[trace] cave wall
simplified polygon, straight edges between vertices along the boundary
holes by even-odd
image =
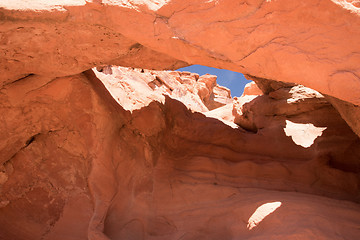
[[[316,99],[286,107],[287,88],[278,90],[277,94],[258,96],[245,109],[259,129],[256,133],[239,128],[235,129],[218,120],[190,110],[181,102],[166,96],[165,103],[153,102],[139,110],[125,111],[91,69],[76,76],[50,79],[31,76],[7,86],[1,90],[2,133],[7,135],[1,138],[1,159],[3,164],[1,175],[0,239],[66,239],[232,239],[236,238],[249,239],[287,239],[291,237],[330,239],[356,239],[360,234],[356,223],[360,221],[359,196],[359,167],[357,159],[360,141],[329,103]],[[327,131],[308,148],[297,145],[284,133],[285,119],[300,122],[312,122],[318,126],[327,126]],[[280,204],[275,212],[264,219],[264,213],[255,213],[258,207],[272,203]]]
[[[27,4],[17,1],[3,1],[0,5],[0,19],[5,24],[0,25],[2,53],[1,61],[3,82],[10,82],[28,74],[63,76],[79,73],[96,65],[120,62],[124,65],[148,68],[174,68],[183,64],[198,64],[229,69],[267,79],[288,82],[296,82],[337,98],[359,105],[359,80],[360,70],[358,64],[360,58],[358,41],[360,21],[358,3],[341,0],[303,1],[290,1],[286,0],[268,1],[264,0],[236,1],[225,0],[207,1],[203,0],[191,1],[176,0],[170,1],[85,1],[71,1],[52,3],[37,0]]]
[[[0,3],[0,120],[0,163],[0,239],[97,239],[264,239],[314,238],[321,239],[359,239],[359,139],[341,118],[338,111],[359,136],[357,112],[360,91],[359,78],[359,5],[357,1],[288,1],[284,0],[216,1],[70,1],[51,3],[39,0],[28,2],[6,0]],[[148,106],[130,113],[118,104],[90,68],[109,64],[156,69],[174,69],[191,64],[200,64],[242,72],[261,82],[276,81],[302,84],[326,95],[329,102],[322,100],[288,107],[285,96],[287,87],[274,89],[243,107],[248,119],[238,119],[243,128],[235,130],[219,121],[189,110],[181,103],[169,98],[164,104],[153,102]],[[328,129],[309,149],[296,145],[283,131],[289,118],[304,123],[309,120]],[[264,204],[275,202],[278,207],[264,220],[264,214],[256,215],[256,209]]]
[[[2,67],[2,86],[32,74],[56,77],[77,74],[97,65],[113,64],[136,67],[163,69],[174,69],[191,64],[199,64],[236,71],[265,79],[299,83],[335,98],[358,106],[360,93],[359,80],[360,73],[359,64],[360,9],[357,1],[334,0],[320,1],[259,0],[243,1],[220,0],[207,1],[203,0],[191,1],[176,0],[168,1],[71,1],[51,3],[45,1],[37,0],[26,4],[21,1],[3,1],[0,5],[0,19],[4,24],[0,25],[1,43],[0,63]],[[355,109],[341,113],[354,131],[360,136],[357,119],[352,113]]]

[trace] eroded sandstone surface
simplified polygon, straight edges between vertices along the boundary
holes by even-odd
[[[264,81],[259,87],[265,93],[257,96],[260,90],[253,86],[247,88],[248,94],[233,100],[229,96],[216,94],[216,76],[115,67],[92,69],[75,76],[49,79],[33,75],[1,89],[1,134],[1,157],[2,163],[1,178],[0,239],[244,239],[287,239],[291,238],[344,239],[357,239],[360,235],[358,225],[360,221],[359,192],[359,171],[360,141],[333,107],[321,94],[301,86]],[[309,145],[303,146],[295,141],[297,125],[291,126],[295,133],[291,137],[286,135],[287,121],[301,125],[312,124],[323,132]],[[206,95],[224,102],[215,109],[209,111],[209,100]],[[223,121],[233,123],[237,128],[227,125]],[[146,101],[149,95],[157,101]],[[205,117],[212,114],[219,118]]]
[[[55,1],[37,0],[33,1],[13,0],[3,0],[0,4],[0,45],[1,84],[5,85],[31,74],[61,77],[80,73],[97,65],[115,64],[125,66],[164,69],[175,69],[188,64],[199,64],[242,72],[260,78],[301,84],[334,97],[335,105],[343,105],[341,101],[349,102],[346,112],[339,108],[343,116],[355,132],[360,135],[358,116],[360,100],[359,76],[360,48],[358,43],[360,34],[360,8],[358,0],[323,0],[319,1],[259,0],[234,1],[230,0],[198,0],[194,1],[170,0],[115,1],[111,0],[69,0]]]
[[[243,0],[239,1],[225,0],[68,0],[48,1],[1,0],[0,5],[0,169],[0,240],[75,240],[162,239],[166,240],[223,239],[360,239],[359,173],[360,169],[360,83],[360,4],[358,0]],[[256,83],[249,83],[241,97],[232,99],[227,89],[217,85],[215,76],[169,71],[191,64],[199,64],[242,72]]]
[[[296,82],[337,98],[359,105],[360,48],[358,43],[360,34],[359,2],[355,1],[335,0],[312,1],[262,0],[233,1],[229,0],[206,0],[186,1],[182,0],[162,1],[145,0],[141,1],[115,1],[101,0],[87,1],[81,0],[53,1],[37,0],[33,1],[3,0],[0,4],[0,19],[4,24],[0,24],[1,40],[1,47],[2,82],[10,82],[28,74],[36,74],[56,76],[66,76],[84,71],[97,64],[109,63],[147,68],[173,68],[177,64],[199,64],[230,69],[263,78],[286,82]]]

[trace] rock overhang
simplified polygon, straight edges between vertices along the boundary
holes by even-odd
[[[88,239],[141,239],[145,236],[172,239],[244,238],[261,234],[311,238],[315,236],[330,238],[339,234],[346,239],[356,239],[360,234],[356,224],[359,220],[359,166],[358,139],[326,100],[330,101],[350,123],[358,124],[354,110],[358,104],[358,16],[331,1],[225,1],[175,1],[93,1],[82,6],[68,6],[50,11],[10,11],[1,9],[0,19],[6,23],[0,26],[2,54],[0,60],[3,67],[1,101],[5,114],[1,114],[2,122],[2,166],[0,174],[3,192],[0,203],[2,235],[6,238],[53,239],[66,233],[69,238]],[[144,68],[173,69],[181,65],[196,63],[245,72],[267,91],[262,97],[246,96],[237,103],[243,109],[234,112],[227,104],[216,115],[232,112],[234,121],[244,128],[232,129],[219,121],[191,111],[179,101],[166,97],[165,103],[154,102],[129,114],[109,93],[90,68],[112,63]],[[298,146],[286,135],[287,119],[302,126],[310,123],[327,129],[307,147]],[[292,88],[276,81],[301,83],[325,94],[325,98],[316,94],[302,101],[301,87]],[[289,233],[288,229],[314,229],[308,213],[322,230]],[[212,85],[205,81],[198,89],[203,101]],[[152,90],[162,86],[161,77],[146,81]],[[249,86],[248,93],[258,94],[259,89]],[[261,207],[273,202],[265,215]],[[175,91],[180,101],[183,92]],[[288,125],[302,131],[297,124]]]

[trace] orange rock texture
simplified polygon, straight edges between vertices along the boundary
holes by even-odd
[[[119,61],[124,65],[141,65],[145,68],[152,67],[174,67],[175,61],[169,59],[178,59],[189,64],[199,64],[230,69],[259,77],[281,81],[299,83],[324,93],[358,105],[360,89],[358,85],[360,54],[359,55],[360,13],[358,1],[332,0],[317,1],[259,0],[242,1],[220,0],[198,0],[194,1],[174,0],[113,1],[105,0],[88,1],[70,0],[51,1],[37,0],[26,2],[19,0],[4,0],[0,3],[2,24],[0,28],[1,33],[3,80],[11,81],[27,74],[45,74],[55,76],[65,76],[83,71],[97,64]]]
[[[0,5],[0,182],[0,240],[67,240],[88,239],[92,240],[147,239],[165,240],[222,239],[360,239],[360,139],[360,82],[360,2],[355,0],[292,1],[288,0],[142,0],[71,0],[45,1],[1,0]],[[255,83],[248,84],[242,97],[232,99],[229,90],[216,84],[216,76],[160,70],[174,69],[191,64],[199,64],[242,72]]]
[[[228,0],[160,0],[129,1],[125,0],[62,0],[56,1],[36,0],[32,1],[12,0],[3,0],[0,4],[0,19],[4,24],[0,25],[1,41],[0,64],[2,68],[1,84],[7,84],[30,74],[44,75],[54,77],[67,76],[80,73],[96,65],[111,64],[144,68],[173,69],[190,64],[199,64],[233,70],[261,78],[286,82],[296,82],[341,100],[351,103],[349,111],[343,111],[343,115],[355,132],[360,135],[358,119],[359,111],[357,107],[360,103],[359,70],[360,54],[359,40],[360,32],[360,10],[358,1],[334,0],[313,1],[265,0],[236,1]]]
[[[227,98],[228,103],[209,112],[206,98],[201,99],[205,87],[213,96],[217,86],[213,76],[186,73],[153,71],[115,67],[106,67],[70,77],[50,79],[33,75],[7,86],[1,90],[2,134],[1,143],[2,165],[1,178],[0,239],[263,239],[315,238],[324,239],[357,239],[360,235],[358,224],[360,220],[359,194],[360,142],[334,108],[318,93],[298,85],[265,83],[259,88],[268,90],[262,95],[247,95],[234,100]],[[303,146],[296,139],[298,125],[305,125],[298,136],[302,137],[310,123],[321,130],[310,145]],[[234,128],[215,118],[204,116],[220,109],[228,120],[239,124],[239,128]],[[159,101],[143,102],[150,94]],[[206,88],[209,78],[212,85]],[[139,109],[132,107],[143,104]]]

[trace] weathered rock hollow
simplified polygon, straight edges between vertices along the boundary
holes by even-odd
[[[38,0],[33,2],[4,0],[0,5],[1,122],[0,129],[0,239],[293,239],[358,239],[360,235],[359,179],[360,163],[359,119],[359,8],[359,1],[273,1],[254,0],[250,1],[60,1],[53,3]],[[173,69],[190,64],[201,64],[243,72],[258,85],[250,84],[241,98],[231,99],[227,90],[216,85],[215,77],[187,73],[156,71],[143,69]],[[108,65],[129,66],[139,68],[105,67]]]

